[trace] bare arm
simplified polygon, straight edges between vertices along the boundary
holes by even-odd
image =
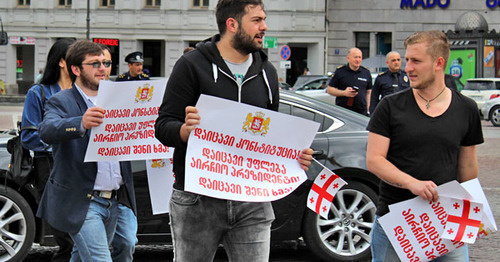
[[[358,93],[356,90],[351,87],[347,87],[345,90],[341,90],[335,87],[329,86],[327,88],[327,93],[333,96],[339,97],[342,96],[349,97],[353,97],[357,95]]]
[[[433,181],[423,181],[416,179],[410,175],[400,170],[390,162],[387,159],[387,154],[389,147],[390,139],[372,132],[370,132],[368,137],[367,154],[367,165],[368,169],[382,180],[392,186],[410,190],[414,194],[419,196],[428,201],[430,200],[435,201],[438,199],[437,186]]]
[[[474,144],[473,146],[461,147],[459,152],[458,165],[458,181],[461,183],[478,177],[478,165],[476,151],[476,147]]]
[[[370,102],[371,97],[372,89],[368,89],[366,92],[367,109],[367,112],[370,112],[370,104],[371,100]]]

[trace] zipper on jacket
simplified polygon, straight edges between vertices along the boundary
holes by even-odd
[[[238,102],[242,103],[241,102],[241,90],[243,85],[250,80],[258,76],[258,74],[256,74],[248,78],[241,83],[241,86],[234,78],[234,77],[225,72],[220,68],[218,68],[219,71],[231,79],[235,82],[238,88]]]

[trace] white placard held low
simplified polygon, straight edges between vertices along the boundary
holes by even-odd
[[[167,159],[155,159],[146,161],[146,168],[148,180],[148,185],[152,207],[152,211],[154,215],[161,214],[169,212],[169,206],[170,200],[172,193],[172,189],[174,181],[173,164],[173,158]]]
[[[289,194],[308,178],[297,160],[303,149],[309,148],[319,127],[319,123],[269,110],[206,95],[201,95],[196,106],[201,117],[200,124],[190,135],[186,155],[185,190],[192,192],[217,198],[240,201],[261,202],[277,200]]]
[[[154,126],[163,97],[166,85],[166,79],[159,80],[115,82],[109,81],[101,81],[99,87],[97,105],[105,110],[105,116],[102,124],[97,127],[92,128],[90,139],[84,162],[101,161],[118,161],[152,159],[164,159],[172,157],[173,153],[173,149],[162,145],[154,136]]]

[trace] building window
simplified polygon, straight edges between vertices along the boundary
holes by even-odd
[[[368,32],[356,32],[355,35],[355,46],[361,50],[362,52],[363,58],[368,58],[370,55],[370,33]]]
[[[18,6],[21,7],[29,7],[31,3],[31,0],[18,0],[17,3]]]
[[[161,0],[145,0],[145,7],[150,8],[156,8],[161,6]]]
[[[115,5],[115,0],[100,0],[100,7],[114,7]]]
[[[193,0],[193,7],[204,8],[208,8],[209,4],[209,0]]]
[[[58,6],[61,7],[71,7],[72,3],[72,0],[58,0]]]

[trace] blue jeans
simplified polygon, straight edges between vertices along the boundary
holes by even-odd
[[[400,261],[398,256],[383,229],[378,221],[378,215],[371,232],[371,242],[372,262],[399,261]],[[462,247],[431,261],[438,262],[469,262],[468,246],[466,245]]]
[[[111,256],[109,246],[113,237],[118,219],[118,201],[115,199],[106,199],[99,197],[93,196],[89,206],[85,220],[79,232],[75,234],[70,234],[75,244],[72,251],[71,262],[86,261],[91,261],[95,262],[100,261],[107,262],[111,261]]]
[[[135,246],[138,241],[136,236],[137,232],[137,219],[134,213],[131,209],[126,206],[119,204],[118,206],[119,212],[117,224],[115,233],[111,244],[112,248],[111,256],[114,262],[127,262],[133,260],[133,255],[135,250]]]
[[[261,203],[232,201],[208,197],[174,189],[170,204],[170,222],[174,252],[174,261],[184,262],[197,261],[213,261],[215,254],[220,243],[224,245],[229,261],[264,262],[269,260],[270,244],[270,232],[271,224],[274,219],[274,213],[270,202]]]

